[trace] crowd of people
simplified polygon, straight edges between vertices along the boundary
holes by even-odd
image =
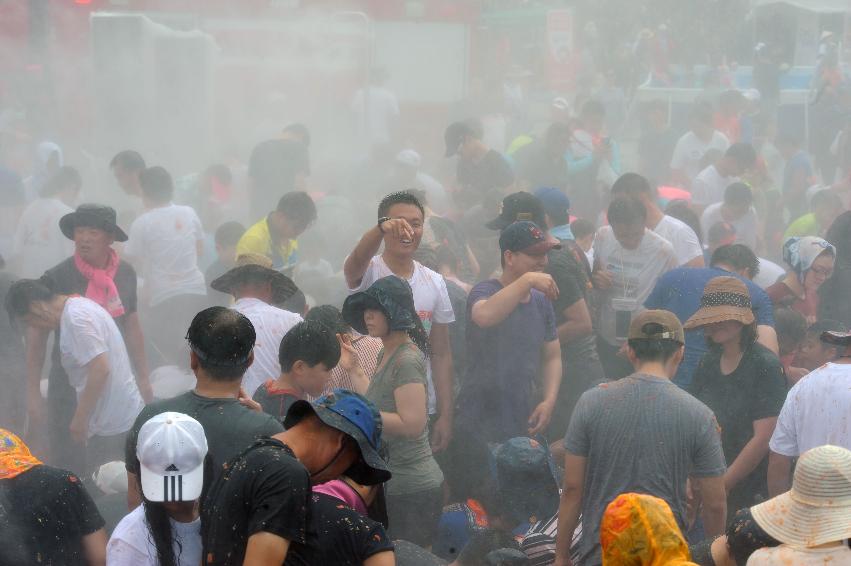
[[[758,96],[726,93],[693,105],[687,132],[675,132],[654,103],[649,104],[635,171],[624,171],[626,149],[607,132],[605,104],[589,98],[574,117],[563,97],[553,102],[553,121],[538,135],[526,133],[500,147],[490,147],[480,120],[466,119],[447,125],[444,150],[458,165],[445,185],[424,171],[419,153],[403,147],[389,164],[375,152],[357,170],[358,190],[310,190],[310,131],[298,123],[254,148],[244,184],[225,166],[210,166],[187,188],[132,149],[118,153],[108,164],[131,205],[124,211],[99,203],[80,203],[82,176],[48,146],[44,176],[20,184],[25,196],[0,282],[5,309],[0,318],[0,564],[218,565],[343,564],[570,565],[851,565],[851,304],[848,286],[851,269],[851,170],[818,172],[799,138],[788,132],[769,138],[770,108],[754,115]],[[752,121],[767,125],[748,139],[742,133]]]

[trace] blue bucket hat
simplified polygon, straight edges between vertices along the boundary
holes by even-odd
[[[283,423],[285,428],[289,429],[311,413],[315,414],[324,424],[345,433],[358,443],[362,460],[356,463],[344,474],[356,482],[365,485],[375,485],[389,481],[391,474],[388,465],[379,453],[383,426],[379,412],[369,400],[357,393],[342,389],[336,389],[331,393],[316,399],[313,403],[303,400],[296,401],[289,409]]]
[[[532,438],[524,437],[515,437],[503,443],[491,446],[491,467],[506,508],[518,522],[529,521],[533,516],[538,520],[545,519],[555,514],[559,503],[559,474],[547,445]]]

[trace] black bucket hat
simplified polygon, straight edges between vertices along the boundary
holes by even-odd
[[[60,231],[70,240],[74,240],[74,231],[76,227],[88,227],[100,229],[111,234],[117,242],[124,242],[128,240],[128,236],[117,224],[117,217],[116,212],[112,207],[98,204],[80,204],[76,210],[63,216],[59,221]]]
[[[363,317],[365,309],[375,309],[383,311],[388,318],[389,330],[394,331],[409,331],[418,327],[419,319],[415,307],[411,288],[407,281],[398,277],[391,275],[378,280],[367,289],[349,296],[344,302],[342,313],[344,320],[359,333],[368,334]]]
[[[363,485],[376,485],[388,481],[391,477],[391,473],[386,462],[379,453],[383,428],[380,415],[375,405],[358,393],[342,389],[336,389],[331,393],[316,399],[313,403],[303,400],[296,401],[289,409],[283,422],[285,428],[289,429],[311,413],[316,415],[323,423],[348,435],[358,443],[362,459],[343,474]]]
[[[820,340],[833,345],[842,346],[851,346],[851,332],[831,331],[824,331],[820,336]]]
[[[267,280],[271,282],[272,290],[272,304],[277,305],[282,304],[297,292],[298,288],[292,280],[281,272],[272,269],[272,261],[265,256],[253,253],[241,254],[237,259],[237,265],[210,283],[210,287],[214,290],[229,294],[234,295],[234,289],[246,281],[260,281]]]
[[[529,437],[515,437],[501,444],[490,444],[491,469],[497,482],[499,491],[505,503],[505,507],[517,522],[527,521],[532,517],[542,520],[554,514],[558,506],[558,496],[561,479],[548,447],[545,443]]]

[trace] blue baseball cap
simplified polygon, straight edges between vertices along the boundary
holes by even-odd
[[[570,201],[567,195],[559,189],[554,187],[541,187],[536,190],[534,195],[539,199],[546,213],[555,212],[563,213],[569,211],[570,207]]]
[[[283,423],[285,428],[289,429],[311,413],[315,414],[324,424],[345,433],[358,443],[362,460],[356,463],[344,474],[356,482],[365,485],[374,485],[386,482],[390,479],[391,473],[386,462],[379,452],[381,444],[382,428],[381,417],[375,405],[358,393],[343,389],[336,389],[331,393],[316,399],[313,403],[303,400],[296,401],[289,409]]]

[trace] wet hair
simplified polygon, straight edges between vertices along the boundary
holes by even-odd
[[[142,171],[147,167],[146,162],[139,152],[132,150],[123,150],[115,155],[111,160],[109,165],[111,169],[120,166],[123,170],[130,171]]]
[[[618,224],[625,225],[644,224],[646,219],[646,209],[642,203],[634,198],[623,196],[613,200],[608,207],[607,216],[610,225]]]
[[[216,230],[214,236],[215,244],[222,247],[236,246],[247,229],[240,223],[235,221],[233,221],[222,223]]]
[[[286,126],[283,130],[283,132],[293,134],[299,136],[303,141],[305,147],[310,147],[311,137],[308,128],[304,124],[300,123],[294,123]]]
[[[297,361],[302,361],[312,368],[321,363],[328,369],[332,369],[338,364],[341,354],[340,346],[335,333],[328,327],[317,322],[303,321],[292,327],[284,336],[280,344],[278,358],[282,372],[290,372]]]
[[[817,192],[813,195],[810,205],[810,209],[814,211],[819,208],[827,208],[840,211],[844,210],[844,206],[841,198],[831,190],[825,189]]]
[[[458,270],[460,262],[457,256],[448,244],[442,244],[436,248],[435,252],[436,258],[436,265],[439,269],[442,266],[449,266],[454,271]]]
[[[633,172],[628,172],[623,174],[615,181],[611,187],[611,194],[613,198],[617,195],[625,195],[637,198],[639,194],[645,194],[655,196],[656,190],[645,177]]]
[[[334,305],[327,304],[311,308],[305,317],[305,321],[311,321],[322,325],[335,334],[348,334],[352,332],[352,328],[347,324],[343,318],[340,310]]]
[[[157,203],[162,203],[170,201],[173,195],[174,189],[172,178],[166,169],[160,166],[154,166],[143,170],[140,174],[139,179],[143,194],[151,200]]]
[[[30,305],[34,302],[51,300],[56,294],[40,280],[28,279],[20,279],[12,284],[7,292],[5,300],[5,307],[9,315],[10,319],[26,316],[30,310]]]
[[[710,262],[710,267],[715,267],[721,264],[728,265],[737,271],[746,270],[752,280],[759,272],[759,260],[755,253],[748,247],[743,244],[730,244],[732,245],[719,246],[712,255]]]
[[[315,204],[311,197],[306,192],[300,191],[293,191],[284,194],[280,199],[276,207],[276,211],[283,214],[286,218],[303,222],[306,224],[313,221],[317,218],[317,212]]]
[[[427,196],[425,190],[421,189],[411,188],[405,190],[405,192],[414,196],[420,203],[424,207],[428,205]]]
[[[429,269],[437,272],[439,269],[436,250],[430,246],[421,246],[413,253],[413,259]]]
[[[404,191],[391,193],[383,198],[378,207],[378,211],[377,218],[382,218],[388,216],[390,210],[394,205],[401,204],[405,204],[414,206],[418,208],[423,216],[425,218],[425,211],[423,206],[419,200],[412,194],[406,191]]]
[[[596,232],[596,228],[593,222],[584,218],[578,218],[571,223],[571,230],[575,239],[580,239]]]
[[[715,245],[736,235],[736,230],[733,225],[724,221],[718,221],[709,228],[707,236],[709,246]]]
[[[45,197],[52,197],[64,190],[72,187],[79,192],[82,184],[82,180],[80,174],[76,168],[69,166],[63,166],[58,169],[54,175],[50,177],[40,191],[40,196]]]
[[[473,534],[456,559],[458,564],[462,566],[478,566],[485,563],[487,556],[493,551],[506,548],[513,549],[519,549],[519,546],[512,534],[491,528],[487,528]]]
[[[197,356],[200,366],[212,379],[222,381],[239,381],[250,365],[250,356],[256,340],[255,330],[250,320],[238,311],[219,306],[214,306],[201,311],[194,317],[186,334],[186,339],[192,352]]]
[[[807,323],[806,319],[802,314],[787,307],[776,307],[774,311],[775,329],[779,340],[788,341],[797,344],[801,342],[805,337],[807,332]]]
[[[285,310],[301,315],[303,315],[307,309],[307,300],[306,296],[302,290],[298,289],[297,291],[281,304],[276,306]]]
[[[170,518],[166,509],[161,502],[151,502],[145,498],[141,486],[141,478],[139,474],[136,479],[139,492],[142,496],[142,504],[146,523],[150,534],[150,538],[154,545],[157,556],[157,562],[159,566],[177,566],[183,548],[179,538],[175,538],[172,530]],[[207,492],[212,482],[214,468],[211,454],[207,453],[204,460],[204,475],[202,491],[198,501],[204,501]],[[177,547],[177,556],[174,550],[175,542]]]
[[[751,167],[756,161],[757,156],[754,148],[751,144],[743,142],[739,142],[731,145],[726,151],[724,155],[735,160],[738,165],[743,169]]]
[[[675,340],[665,339],[643,339],[628,339],[628,345],[633,351],[638,360],[642,362],[658,362],[665,363],[669,361],[683,345]],[[644,331],[649,334],[655,334],[664,332],[664,328],[659,323],[646,323]]]
[[[723,198],[724,204],[731,206],[751,206],[753,203],[753,196],[751,188],[746,183],[736,182],[728,186],[725,190]]]
[[[701,246],[703,245],[703,231],[699,216],[689,205],[687,201],[680,199],[675,199],[668,203],[664,213],[679,220],[689,226],[695,233]]]

